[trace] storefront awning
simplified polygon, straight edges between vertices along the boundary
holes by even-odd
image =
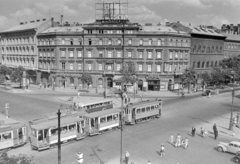
[[[122,76],[114,76],[113,79],[114,82],[122,82]]]

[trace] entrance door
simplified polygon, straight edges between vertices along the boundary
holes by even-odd
[[[107,78],[107,87],[112,88],[113,86],[113,82],[112,78]]]
[[[133,108],[132,113],[132,118],[134,122],[136,117],[135,108]]]
[[[140,80],[138,82],[138,89],[142,90],[143,88],[143,82],[144,81]]]

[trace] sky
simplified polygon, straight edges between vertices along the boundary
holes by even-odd
[[[190,23],[195,26],[200,25],[212,25],[220,28],[222,24],[236,24],[240,23],[239,17],[240,15],[240,0],[128,0],[128,18],[131,22],[146,23],[158,23],[165,24],[165,22],[174,22],[179,21],[185,23]],[[0,0],[0,31],[19,25],[20,22],[28,22],[32,20],[43,19],[48,19],[53,17],[55,21],[60,21],[60,16],[63,15],[63,20],[70,23],[74,22],[85,23],[90,23],[95,21],[95,0]],[[120,0],[126,2],[127,0]]]

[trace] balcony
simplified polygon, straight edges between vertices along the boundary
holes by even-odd
[[[102,75],[103,73],[103,76],[114,76],[115,75],[115,71],[110,70],[107,70],[103,71]]]

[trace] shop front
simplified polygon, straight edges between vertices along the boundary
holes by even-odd
[[[148,90],[153,91],[160,91],[160,80],[150,80],[146,81],[148,82]]]

